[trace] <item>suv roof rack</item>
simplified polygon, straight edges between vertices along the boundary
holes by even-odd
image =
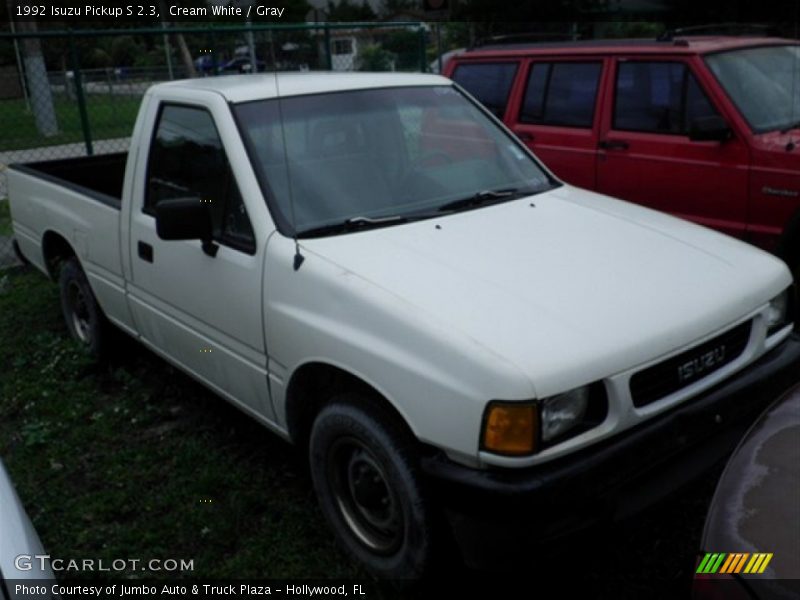
[[[739,23],[730,23],[710,24],[670,29],[665,30],[662,34],[657,37],[657,41],[666,42],[673,41],[677,37],[720,35],[735,36],[757,35],[768,36],[774,35],[774,28],[769,25],[761,24]]]

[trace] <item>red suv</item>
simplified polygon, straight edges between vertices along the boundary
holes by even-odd
[[[493,46],[484,46],[455,55],[444,71],[514,131],[557,175],[569,183],[665,211],[747,240],[782,256],[790,265],[797,280],[800,275],[800,42],[773,38],[695,37],[655,41],[602,41]]]

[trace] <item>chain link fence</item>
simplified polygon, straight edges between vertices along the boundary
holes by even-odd
[[[208,28],[163,28],[104,31],[33,31],[0,34],[0,269],[15,263],[7,195],[6,168],[11,164],[126,151],[142,96],[151,84],[177,79],[275,71],[425,71],[427,30],[421,23],[376,23],[372,24],[310,24]]]

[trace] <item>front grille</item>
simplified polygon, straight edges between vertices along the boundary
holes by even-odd
[[[749,340],[752,322],[748,321],[698,346],[634,374],[630,380],[630,389],[634,406],[640,408],[667,396],[705,377],[738,358],[747,346]]]

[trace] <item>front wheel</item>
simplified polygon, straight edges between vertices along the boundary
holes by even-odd
[[[423,494],[418,472],[414,440],[397,419],[357,394],[343,394],[325,406],[315,420],[310,437],[310,470],[322,511],[340,543],[350,555],[381,577],[398,580],[416,580],[422,578],[430,568],[433,559],[434,537],[431,509]]]
[[[108,351],[110,331],[110,325],[98,304],[82,268],[76,258],[70,258],[63,265],[60,272],[59,281],[62,309],[67,327],[73,337],[77,340],[95,356],[100,357],[104,356]]]

